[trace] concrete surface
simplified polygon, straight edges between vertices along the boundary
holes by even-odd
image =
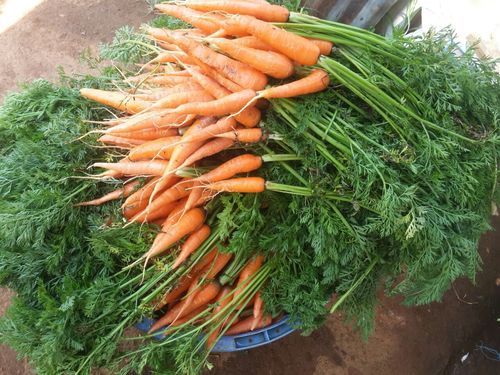
[[[366,343],[344,323],[339,315],[331,316],[324,327],[307,338],[296,333],[272,345],[246,352],[226,355],[215,355],[210,358],[216,366],[210,373],[218,375],[256,374],[283,375],[335,375],[438,374],[500,374],[500,364],[485,359],[475,347],[481,340],[493,347],[500,348],[500,329],[496,319],[499,315],[500,292],[500,233],[487,233],[482,242],[481,251],[484,261],[484,270],[478,277],[476,286],[465,280],[457,281],[441,303],[410,309],[401,306],[398,299],[383,298],[377,316],[375,333]],[[83,71],[77,59],[83,48],[90,47],[95,50],[97,45],[112,38],[114,30],[123,25],[138,25],[147,18],[146,6],[142,0],[46,0],[0,36],[0,99],[8,90],[15,90],[17,83],[39,77],[55,79],[57,65],[63,65],[67,71]],[[14,351],[0,346],[0,375],[24,375],[32,373],[25,360],[16,361]],[[12,294],[6,290],[0,290],[0,315],[7,307]],[[470,351],[470,357],[462,364],[459,357]],[[500,228],[500,220],[497,216],[494,220],[495,228]]]

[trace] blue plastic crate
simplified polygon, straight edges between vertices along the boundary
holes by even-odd
[[[277,322],[267,327],[258,330],[231,336],[222,336],[212,350],[212,352],[230,352],[246,350],[269,344],[282,338],[293,332],[295,330],[288,324],[288,316],[285,316]],[[148,331],[155,321],[153,319],[145,318],[135,326],[135,327],[144,332]],[[161,340],[165,338],[164,334],[160,332],[154,336],[156,339]]]

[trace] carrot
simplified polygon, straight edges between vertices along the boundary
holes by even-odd
[[[167,88],[163,88],[160,90],[148,90],[149,94],[136,94],[135,97],[145,100],[149,100],[154,101],[159,100],[171,94],[180,93],[187,91],[201,90],[202,88],[197,82],[191,81],[183,83]]]
[[[195,232],[192,233],[181,246],[181,250],[174,263],[171,269],[175,269],[187,259],[193,252],[197,250],[202,243],[209,237],[211,231],[209,225],[204,225]]]
[[[229,294],[231,291],[231,287],[223,287],[216,299],[217,306],[214,309],[211,315],[212,319],[214,317],[221,311],[228,306],[232,298]],[[221,322],[211,334],[207,338],[206,344],[209,349],[212,348],[222,329],[223,322]]]
[[[193,278],[197,276],[209,263],[213,261],[213,260],[218,253],[216,247],[208,253],[199,261],[195,264],[189,273],[181,278],[173,289],[169,290],[162,298],[155,307],[156,311],[157,310],[168,304],[173,302],[179,298],[183,293],[187,291],[192,282]]]
[[[246,33],[255,36],[292,60],[304,65],[315,65],[320,55],[320,51],[319,47],[307,39],[279,28],[273,25],[250,16],[244,15],[234,15],[229,17],[223,22],[223,26],[229,34],[240,33]]]
[[[169,127],[180,127],[190,123],[195,118],[192,116],[179,115],[174,113],[170,113],[166,110],[148,113],[143,113],[135,117],[129,119],[121,124],[105,130],[105,134],[114,134],[154,128]]]
[[[233,129],[232,131],[215,135],[219,138],[223,138],[241,143],[257,143],[265,139],[261,128],[255,128],[251,129]]]
[[[205,219],[205,211],[199,208],[195,208],[188,211],[179,219],[179,221],[170,227],[168,232],[164,233],[163,232],[158,235],[158,241],[152,245],[148,252],[144,256],[146,265],[150,258],[159,255],[185,236],[197,230],[203,223]]]
[[[263,89],[267,83],[267,77],[262,73],[246,65],[214,51],[211,49],[195,41],[164,29],[149,28],[148,33],[152,36],[158,39],[177,44],[185,53],[200,60],[207,65],[213,68],[229,79],[233,81],[242,87],[257,90]]]
[[[214,69],[197,59],[193,59],[196,65],[201,68],[202,72],[217,82],[217,83],[231,92],[236,92],[244,90],[240,85],[226,78]]]
[[[98,139],[98,141],[107,144],[125,147],[126,148],[128,148],[143,144],[144,142],[143,140],[139,140],[127,138],[117,137],[119,136],[108,135],[104,135]]]
[[[213,191],[221,192],[244,193],[259,193],[265,191],[265,180],[260,177],[247,177],[245,178],[236,178],[214,182],[209,184],[205,185],[206,188]]]
[[[247,263],[240,273],[233,299],[237,299],[237,296],[241,294],[249,283],[250,279],[261,267],[264,261],[264,256],[260,254],[255,257],[247,262]]]
[[[181,76],[171,75],[167,73],[160,74],[156,75],[152,75],[149,73],[145,73],[145,74],[138,76],[128,78],[125,82],[135,83],[159,85],[160,86],[174,86],[179,84],[189,82],[191,78],[186,76]]]
[[[170,202],[160,207],[156,210],[144,210],[145,214],[139,219],[134,222],[143,223],[150,223],[161,218],[165,218],[159,225],[163,225],[165,221],[175,208],[176,208],[177,204],[176,202]]]
[[[209,38],[208,41],[215,46],[234,59],[246,64],[271,77],[279,79],[283,79],[291,76],[294,72],[294,64],[289,58],[280,53],[271,51],[265,51],[258,49],[246,47],[233,43],[232,40],[217,38]]]
[[[236,45],[265,51],[269,51],[276,52],[276,50],[268,44],[259,39],[254,36],[246,36],[240,38],[232,39],[232,42]]]
[[[216,81],[200,72],[198,69],[194,69],[188,68],[188,70],[194,79],[208,92],[213,96],[218,99],[222,98],[232,93]],[[249,107],[243,111],[239,114],[235,116],[235,119],[242,124],[247,127],[252,127],[256,126],[259,122],[261,118],[261,113],[257,108],[253,107]]]
[[[243,154],[233,158],[210,171],[194,179],[194,181],[200,181],[206,183],[211,183],[228,179],[239,173],[247,173],[256,170],[262,166],[262,157],[250,154]]]
[[[327,56],[331,54],[333,47],[333,43],[325,40],[316,39],[310,38],[306,38],[310,41],[319,47],[321,55],[323,55]]]
[[[97,199],[76,204],[75,206],[97,206],[113,200],[119,199],[128,196],[133,193],[138,186],[141,181],[134,181],[124,185],[124,187],[113,191]]]
[[[188,322],[192,320],[197,317],[206,310],[208,302],[207,304],[203,305],[191,312],[169,324],[169,327],[174,327],[179,326]],[[200,320],[201,319],[197,319],[193,321],[193,324]],[[167,328],[164,333],[168,333],[168,329]]]
[[[188,194],[187,196],[177,201],[175,206],[174,208],[167,217],[165,221],[162,226],[162,231],[167,232],[171,226],[175,225],[185,213],[187,211],[186,208],[186,203],[188,202],[189,196]]]
[[[219,30],[219,25],[214,23],[207,18],[203,17],[203,13],[189,8],[174,5],[166,4],[156,4],[154,7],[162,13],[179,19],[209,34],[211,34]]]
[[[124,217],[130,219],[137,214],[147,207],[150,197],[159,178],[155,177],[144,186],[133,194],[129,196],[122,206]],[[181,180],[179,178],[175,178],[171,180],[171,185],[166,185],[166,189],[171,187]]]
[[[101,168],[110,169],[121,173],[124,175],[132,176],[149,175],[162,176],[169,162],[157,160],[152,160],[150,161],[129,162],[107,163],[96,163],[92,166]]]
[[[216,277],[232,258],[232,253],[226,253],[218,252],[215,258],[212,263],[207,265],[201,273],[206,279],[210,280]]]
[[[241,110],[257,95],[255,91],[251,89],[247,89],[242,91],[228,95],[225,97],[208,102],[196,102],[184,104],[171,111],[172,113],[183,114],[189,114],[209,116],[222,116],[235,113]]]
[[[190,285],[185,297],[182,302],[179,303],[181,306],[178,310],[177,314],[173,320],[171,324],[175,323],[178,318],[182,316],[185,310],[191,305],[199,291],[200,276],[199,275],[194,278],[194,279]],[[175,309],[175,306],[172,308]]]
[[[258,329],[263,328],[271,324],[273,318],[269,315],[266,315],[261,318],[257,318],[257,319],[252,316],[250,316],[233,325],[233,326],[224,333],[227,335],[235,335],[251,331]],[[255,324],[255,320],[259,321]]]
[[[153,213],[160,213],[162,207],[185,197],[189,195],[191,184],[187,183],[182,183],[185,181],[182,181],[169,188],[159,195],[142,211],[134,216],[131,220],[131,222],[141,221],[145,219],[148,214],[150,219],[151,220],[161,216],[158,216]],[[153,188],[150,197],[148,197],[148,201],[154,191],[154,189],[158,187],[159,179],[157,183]]]
[[[261,291],[257,292],[254,304],[253,314],[254,318],[258,318],[258,317],[263,315],[263,301],[260,292]]]
[[[213,300],[217,295],[220,290],[220,285],[216,282],[211,282],[202,287],[200,291],[196,295],[192,302],[189,306],[184,306],[184,303],[182,301],[174,307],[168,311],[164,316],[155,322],[151,328],[148,333],[154,332],[170,323],[179,315],[179,311],[184,310],[184,312],[178,317],[182,317]]]
[[[182,138],[179,136],[173,136],[171,137],[161,138],[151,141],[141,144],[143,145],[138,146],[131,150],[128,156],[129,160],[133,161],[153,159],[167,159],[167,160],[171,157],[174,146],[172,145],[176,143]]]
[[[185,159],[203,144],[203,139],[193,142],[194,140],[189,138],[194,134],[202,133],[205,128],[207,129],[211,128],[211,124],[215,123],[215,118],[211,117],[203,117],[195,122],[185,133],[182,138],[182,143],[178,144],[173,151],[167,169],[153,192],[152,197],[153,199],[158,190],[162,189],[164,185],[169,183],[169,180],[173,178],[173,172],[183,163]]]
[[[97,102],[131,114],[137,113],[147,108],[150,105],[146,102],[140,100],[136,100],[128,94],[120,92],[107,91],[95,89],[84,88],[80,89],[80,95],[86,98]]]
[[[258,323],[262,318],[264,314],[264,312],[263,301],[259,290],[256,295],[253,307],[253,316],[255,319],[253,324],[250,330],[254,330],[258,324]]]
[[[213,96],[208,93],[203,89],[201,90],[191,91],[187,91],[179,93],[175,93],[167,96],[159,100],[148,108],[146,111],[161,109],[174,108],[186,103],[195,102],[208,102],[214,100]]]
[[[283,7],[266,3],[255,3],[246,1],[234,0],[206,0],[202,1],[192,0],[183,1],[184,6],[203,12],[208,12],[219,11],[231,14],[236,14],[249,15],[268,22],[287,22],[289,17],[289,11]]]
[[[185,210],[189,210],[197,205],[202,195],[204,189],[203,188],[199,182],[194,182],[192,188],[192,190],[188,197],[188,199],[186,203]]]
[[[202,146],[188,157],[178,168],[181,168],[193,165],[196,162],[202,159],[216,154],[230,147],[235,143],[232,139],[222,138],[213,139]],[[226,132],[222,134],[227,134]]]
[[[325,90],[329,84],[329,75],[324,71],[319,69],[315,69],[307,76],[303,78],[284,85],[269,88],[260,92],[259,96],[269,99],[274,98],[287,98],[314,93]]]
[[[171,50],[161,53],[162,57],[162,63],[177,63],[181,62],[185,64],[194,64],[195,62],[193,58],[189,56],[181,50],[176,46],[176,50]],[[163,41],[157,41],[157,43],[161,48],[165,49],[169,49],[173,44],[167,43]],[[191,81],[187,81],[184,83],[192,83]]]
[[[140,130],[127,132],[129,131],[126,131],[113,133],[117,135],[116,136],[134,140],[139,140],[148,141],[157,139],[162,138],[170,137],[178,135],[178,128],[169,128],[165,127],[163,128],[159,128],[151,127],[153,128],[148,128]]]

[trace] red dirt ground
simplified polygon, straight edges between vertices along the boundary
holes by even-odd
[[[375,332],[366,343],[342,321],[342,316],[331,316],[325,326],[307,338],[295,333],[284,339],[269,346],[235,354],[212,355],[215,370],[207,372],[216,375],[262,374],[277,375],[322,375],[337,374],[358,375],[413,374],[417,375],[438,374],[466,375],[473,374],[500,374],[500,364],[486,359],[475,347],[481,342],[500,350],[500,327],[496,320],[500,315],[500,274],[500,232],[485,234],[481,244],[481,252],[484,263],[483,271],[478,275],[475,287],[468,280],[458,280],[445,296],[443,302],[410,309],[400,305],[400,300],[384,298],[378,310]],[[149,17],[143,0],[47,0],[0,36],[0,99],[6,92],[16,89],[17,83],[40,77],[56,79],[56,66],[61,65],[69,72],[85,70],[79,65],[78,58],[83,48],[90,47],[95,50],[97,45],[112,38],[114,30],[123,25],[138,25]],[[0,375],[24,375],[32,373],[26,360],[16,361],[15,354],[11,349],[0,346]],[[4,314],[12,294],[6,290],[0,290],[0,314]],[[472,353],[462,365],[459,358],[467,352]],[[495,228],[500,228],[500,217],[493,220]]]

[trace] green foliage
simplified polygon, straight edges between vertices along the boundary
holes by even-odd
[[[480,263],[477,247],[480,235],[489,228],[490,201],[495,197],[497,173],[500,80],[492,62],[477,60],[470,50],[459,57],[449,29],[415,39],[394,40],[394,49],[404,48],[407,59],[403,62],[367,51],[349,56],[345,52],[335,57],[347,67],[364,75],[387,95],[405,103],[417,116],[399,114],[398,123],[406,125],[398,129],[391,126],[389,118],[372,109],[387,105],[385,97],[373,96],[373,101],[366,101],[351,90],[355,85],[342,85],[318,95],[298,99],[273,101],[273,111],[266,121],[270,133],[287,134],[285,145],[303,158],[303,165],[296,169],[314,186],[315,196],[308,198],[292,198],[288,213],[280,228],[287,231],[286,238],[272,238],[269,242],[283,244],[283,255],[290,262],[292,250],[298,248],[307,253],[317,271],[298,269],[280,273],[270,282],[293,286],[304,275],[315,275],[316,284],[308,280],[308,285],[323,284],[341,296],[347,295],[340,307],[366,333],[370,330],[373,319],[377,288],[381,280],[398,280],[398,283],[389,283],[386,292],[390,294],[402,294],[409,305],[430,303],[439,299],[456,278],[466,276],[473,280]],[[268,301],[276,311],[281,304],[305,322],[311,322],[320,317],[320,310],[312,311],[310,315],[296,307],[293,294],[276,300],[268,294]],[[346,199],[334,204],[325,199],[326,193],[334,191]],[[360,285],[356,283],[372,261],[377,263]],[[283,172],[276,168],[269,175],[269,179],[280,179]],[[424,117],[427,122],[418,121],[416,116]],[[396,77],[402,77],[407,87]],[[273,295],[279,295],[275,286]]]

